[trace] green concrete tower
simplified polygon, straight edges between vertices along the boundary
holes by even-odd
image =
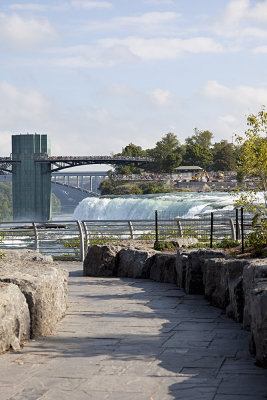
[[[30,220],[31,221],[48,221],[51,217],[51,164],[48,162],[37,162],[41,159],[44,160],[51,155],[50,144],[50,140],[47,135],[31,134],[25,135],[12,135],[12,160],[17,161],[12,167],[13,211],[13,217],[14,221]]]

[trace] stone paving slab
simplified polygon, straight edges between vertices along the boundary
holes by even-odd
[[[267,399],[267,371],[254,365],[254,361],[248,352],[249,333],[242,330],[240,325],[229,319],[218,309],[211,306],[202,296],[186,295],[174,285],[157,283],[148,280],[83,277],[81,263],[65,263],[61,265],[70,271],[68,308],[66,317],[61,321],[53,335],[29,342],[21,352],[7,353],[0,355],[0,400],[145,400],[260,400]]]

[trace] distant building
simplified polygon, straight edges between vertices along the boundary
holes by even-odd
[[[180,179],[183,180],[191,180],[193,176],[195,176],[198,172],[203,171],[203,168],[202,168],[198,166],[180,166],[176,168],[175,169],[175,174],[179,175]]]

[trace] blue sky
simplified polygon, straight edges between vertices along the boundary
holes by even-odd
[[[145,148],[150,148],[168,132],[174,132],[181,142],[193,133],[194,128],[213,131],[215,142],[224,139],[232,140],[234,132],[241,133],[245,130],[247,115],[258,112],[263,104],[267,104],[267,0],[259,0],[63,0],[39,1],[1,0],[0,7],[0,137],[1,155],[8,155],[11,150],[11,134],[43,132],[51,137],[53,155],[98,155],[121,151],[121,148],[132,142]]]

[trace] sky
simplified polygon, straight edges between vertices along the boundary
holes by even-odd
[[[169,132],[173,132],[182,144],[185,138],[194,134],[194,128],[211,131],[214,136],[213,141],[233,140],[235,133],[242,134],[246,128],[246,119],[249,114],[258,112],[267,102],[267,0],[82,0],[0,0],[0,156],[8,156],[11,151],[11,134],[46,134],[51,137],[52,155],[107,155],[120,152],[129,142],[150,149]]]

